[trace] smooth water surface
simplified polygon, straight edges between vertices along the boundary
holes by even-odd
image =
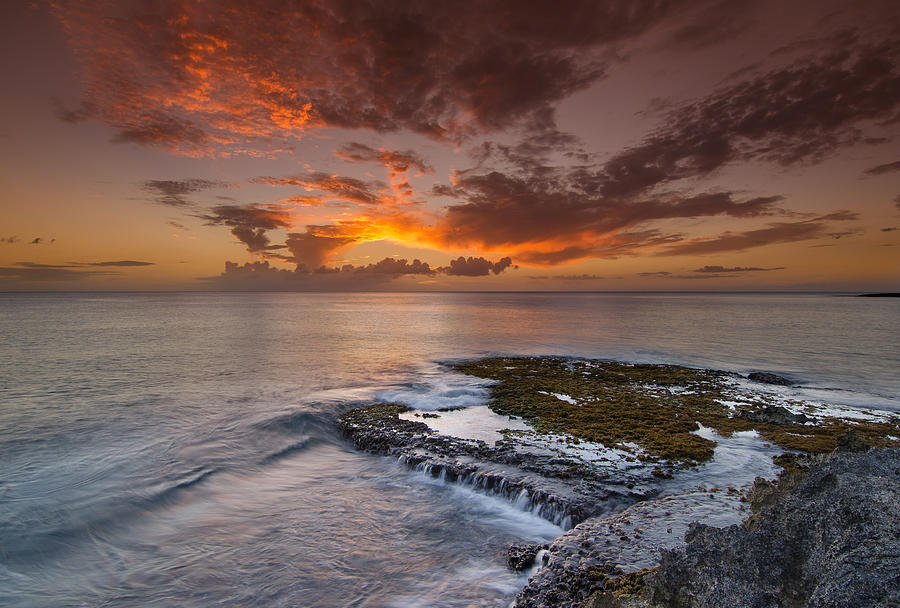
[[[505,569],[505,548],[511,541],[552,539],[562,530],[499,499],[408,472],[394,460],[354,452],[334,430],[334,418],[342,409],[380,398],[413,404],[483,404],[485,384],[446,371],[438,362],[494,354],[557,354],[692,365],[744,372],[760,369],[785,374],[802,386],[797,395],[900,411],[900,300],[822,295],[636,294],[0,294],[0,604],[18,606],[506,606],[526,580]]]

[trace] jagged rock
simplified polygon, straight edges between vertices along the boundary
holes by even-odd
[[[856,453],[865,452],[869,450],[871,446],[864,441],[860,436],[851,429],[847,430],[849,431],[837,437],[837,443],[836,452],[847,452]]]
[[[900,450],[875,448],[865,453],[834,453],[830,455],[795,455],[793,466],[775,483],[758,478],[750,495],[752,515],[741,524],[720,527],[691,523],[684,535],[686,546],[663,550],[659,569],[641,576],[643,591],[627,590],[625,594],[615,587],[615,578],[622,579],[619,565],[633,547],[616,546],[616,524],[633,519],[643,504],[667,501],[666,514],[676,497],[636,504],[619,516],[589,519],[550,545],[548,563],[530,581],[516,599],[516,608],[715,608],[733,606],[760,608],[848,608],[862,606],[881,608],[900,606],[900,517],[895,506],[900,503]],[[631,562],[629,570],[647,566]]]
[[[900,501],[900,450],[874,449],[866,453],[838,453],[805,474],[793,474],[785,482],[758,492],[757,513],[747,523],[721,529],[694,523],[685,536],[685,548],[663,551],[660,569],[646,578],[645,598],[654,606],[672,606],[696,608],[732,606],[763,608],[799,607],[816,608],[886,607],[900,605],[900,569],[900,518],[896,508]]]
[[[786,408],[778,405],[768,405],[761,409],[755,410],[744,409],[738,412],[737,417],[753,422],[778,425],[795,425],[804,424],[812,419],[802,414],[795,414]]]
[[[749,380],[769,384],[787,386],[791,386],[793,383],[786,378],[769,372],[753,372],[748,375]]]
[[[618,514],[588,519],[555,540],[548,549],[546,563],[530,580],[516,598],[515,608],[580,608],[590,600],[595,606],[605,606],[621,589],[610,590],[616,580],[642,569],[655,567],[658,562],[660,549],[679,545],[689,522],[698,517],[709,522],[726,525],[740,520],[741,513],[734,508],[740,501],[735,497],[720,492],[711,500],[706,492],[697,492],[647,500],[634,504]]]
[[[507,564],[510,569],[517,571],[525,570],[533,565],[536,557],[541,550],[545,550],[550,546],[547,544],[513,544],[508,548],[507,557]]]

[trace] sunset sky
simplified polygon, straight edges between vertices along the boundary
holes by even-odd
[[[655,0],[400,2],[374,0],[254,1],[11,0],[2,3],[0,290],[725,290],[900,290],[900,5],[892,1],[677,1]]]

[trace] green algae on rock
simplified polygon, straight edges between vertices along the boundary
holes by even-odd
[[[497,381],[491,388],[490,408],[499,414],[522,417],[540,433],[564,433],[574,438],[630,451],[637,447],[642,460],[664,460],[676,465],[696,465],[712,458],[716,443],[695,433],[703,425],[724,436],[740,431],[756,430],[767,440],[787,449],[811,452],[828,452],[836,447],[838,438],[852,429],[872,446],[900,445],[900,429],[895,418],[884,421],[849,420],[828,416],[820,417],[815,424],[804,424],[805,416],[775,411],[784,409],[757,399],[737,396],[728,381],[738,377],[727,372],[658,364],[637,364],[556,357],[495,357],[451,365],[457,372]]]

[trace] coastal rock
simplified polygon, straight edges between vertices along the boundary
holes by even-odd
[[[537,544],[526,543],[522,544],[514,544],[509,547],[507,553],[507,564],[510,569],[517,571],[525,570],[533,565],[536,557],[540,551],[548,549],[549,544]]]
[[[802,414],[795,414],[786,408],[778,405],[767,405],[761,409],[755,410],[742,410],[738,412],[737,417],[753,422],[778,425],[797,425],[804,424],[812,419]]]
[[[519,451],[501,440],[491,447],[484,442],[438,434],[422,422],[400,419],[399,414],[407,409],[403,406],[394,404],[378,404],[348,411],[339,418],[338,425],[344,435],[360,449],[374,453],[396,457],[411,468],[452,483],[458,483],[505,497],[515,504],[567,529],[591,516],[613,511],[651,495],[654,490],[645,479],[621,471],[609,472],[587,469],[555,455]]]
[[[608,594],[612,599],[623,592],[620,581],[636,572],[657,566],[661,550],[678,546],[692,521],[698,518],[720,525],[728,525],[741,520],[739,496],[722,492],[712,495],[698,491],[684,494],[651,499],[632,505],[619,514],[588,519],[555,540],[548,549],[545,565],[533,575],[516,599],[515,608],[580,608],[585,605],[607,606],[610,599],[601,597]]]
[[[358,449],[394,457],[403,465],[446,481],[497,495],[569,530],[549,545],[542,564],[516,599],[517,608],[581,608],[585,606],[806,606],[805,601],[828,583],[818,570],[838,579],[875,580],[877,586],[885,576],[870,554],[860,554],[873,577],[868,579],[853,564],[857,554],[832,556],[819,564],[811,553],[853,552],[851,545],[835,548],[845,530],[850,530],[853,543],[868,543],[865,531],[853,530],[842,517],[863,521],[879,506],[864,503],[863,511],[851,517],[854,492],[894,492],[881,502],[898,499],[896,490],[883,489],[865,471],[862,480],[836,484],[845,493],[823,497],[831,482],[808,485],[835,448],[833,459],[867,456],[868,442],[882,446],[897,443],[900,426],[896,418],[849,422],[825,415],[813,419],[797,411],[816,412],[815,406],[789,402],[794,411],[776,403],[766,403],[765,394],[752,401],[731,392],[723,373],[664,365],[635,365],[563,358],[495,358],[455,365],[455,370],[493,381],[489,406],[500,425],[526,419],[527,428],[496,427],[499,438],[486,444],[481,435],[455,437],[447,429],[460,430],[459,420],[447,425],[449,415],[411,410],[400,404],[377,404],[344,412],[337,424]],[[662,490],[663,480],[712,459],[727,438],[752,430],[757,437],[792,451],[774,458],[786,470],[777,484],[758,479],[750,493],[752,514],[741,527],[736,525],[747,514],[742,489],[679,485]],[[526,568],[540,548],[513,546],[507,562],[513,568]],[[882,523],[873,541],[886,555],[900,556],[900,547],[879,545],[889,534]],[[791,383],[773,373],[750,376],[780,384]],[[718,442],[702,434],[713,428]]]
[[[869,450],[871,446],[867,443],[856,433],[851,429],[837,438],[837,444],[836,451],[841,452],[852,452],[854,453],[865,452]]]
[[[685,548],[663,551],[659,570],[646,577],[644,597],[654,606],[704,607],[741,606],[772,608],[787,606],[822,607],[886,607],[900,605],[900,580],[897,565],[900,554],[900,517],[895,506],[900,503],[900,451],[893,449],[874,449],[865,453],[836,453],[822,465],[800,474],[787,475],[787,479],[759,495],[753,508],[759,511],[745,523],[721,529],[694,523],[685,536]]]
[[[900,551],[900,519],[895,506],[900,503],[900,450],[875,448],[867,452],[824,455],[791,455],[791,467],[775,483],[758,478],[749,496],[753,514],[740,524],[720,527],[714,519],[722,516],[722,505],[712,505],[709,515],[699,513],[706,524],[692,523],[673,531],[684,535],[684,547],[675,540],[660,542],[658,531],[670,521],[683,523],[677,508],[690,496],[676,496],[637,503],[617,516],[589,519],[555,541],[549,548],[547,564],[535,574],[516,599],[515,608],[717,608],[722,606],[840,608],[863,606],[881,608],[900,605],[900,578],[896,564]]]
[[[748,379],[758,382],[769,384],[787,386],[794,385],[791,381],[784,377],[773,373],[763,372],[753,372],[748,375]]]

